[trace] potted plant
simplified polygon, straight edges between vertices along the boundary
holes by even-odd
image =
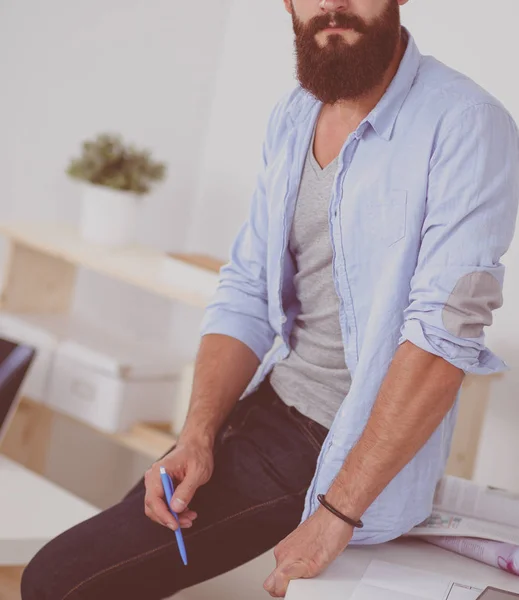
[[[101,134],[94,139],[83,142],[81,157],[71,160],[67,173],[72,177],[86,183],[83,191],[81,209],[80,230],[83,238],[93,243],[114,246],[126,245],[133,242],[137,218],[139,198],[149,192],[152,183],[162,181],[166,173],[166,165],[152,160],[150,152],[146,150],[138,150],[131,145],[126,145],[119,136],[110,134]]]

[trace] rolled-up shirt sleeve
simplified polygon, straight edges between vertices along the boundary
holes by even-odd
[[[488,374],[506,370],[506,364],[486,347],[484,328],[492,324],[492,312],[502,306],[504,271],[501,259],[509,247],[514,233],[519,197],[519,148],[517,128],[508,113],[499,105],[481,104],[465,109],[445,131],[438,134],[438,140],[431,159],[426,208],[422,231],[422,241],[415,272],[411,282],[410,301],[405,313],[400,342],[409,341],[422,349],[439,356],[467,373]]]
[[[248,346],[261,361],[273,345],[275,333],[270,324],[268,316],[267,258],[268,214],[266,198],[266,181],[268,162],[269,140],[275,127],[277,106],[270,119],[262,154],[262,163],[255,190],[253,195],[248,219],[241,228],[232,246],[230,262],[221,269],[219,286],[215,295],[206,310],[201,327],[201,335],[214,334],[224,334],[239,340]]]

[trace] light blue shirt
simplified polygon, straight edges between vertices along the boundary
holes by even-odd
[[[421,56],[411,36],[400,69],[380,102],[348,138],[341,151],[329,209],[329,225],[333,248],[333,273],[340,304],[340,319],[346,363],[352,373],[352,385],[324,443],[306,500],[303,521],[317,508],[317,494],[326,493],[365,427],[382,382],[398,346],[406,340],[469,373],[488,374],[504,370],[506,365],[485,346],[484,327],[492,323],[492,310],[501,306],[504,269],[500,261],[512,240],[519,199],[519,143],[516,125],[501,104],[469,79],[430,57]],[[263,163],[248,218],[233,245],[230,263],[222,269],[219,288],[205,315],[201,334],[221,333],[243,341],[263,362],[249,390],[271,371],[273,364],[288,355],[291,328],[299,309],[293,283],[295,269],[287,245],[304,162],[321,104],[299,87],[277,105],[271,117],[263,149]],[[353,543],[381,543],[409,531],[431,513],[434,490],[444,471],[456,417],[457,403],[423,448],[391,482],[364,515],[365,528],[355,530]],[[282,341],[274,352],[270,352],[276,337]]]

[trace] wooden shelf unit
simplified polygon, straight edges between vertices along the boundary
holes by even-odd
[[[206,306],[217,287],[218,273],[197,256],[181,255],[177,258],[162,252],[136,245],[123,248],[111,249],[85,242],[74,228],[64,224],[24,222],[0,222],[0,233],[9,243],[0,296],[0,309],[16,313],[65,314],[69,312],[76,282],[77,269],[83,267],[165,298],[202,308]],[[55,413],[46,405],[23,399],[1,449],[3,453],[38,473],[43,473],[46,462],[46,454]],[[174,436],[163,427],[141,422],[127,432],[109,435],[117,443],[154,459],[166,452],[175,442]]]
[[[119,249],[104,248],[84,241],[75,229],[66,225],[58,224],[15,222],[7,223],[0,223],[0,234],[9,240],[9,254],[6,277],[1,295],[1,308],[18,312],[66,312],[69,306],[75,282],[76,267],[83,267],[135,286],[165,298],[204,308],[217,288],[218,274],[192,263],[187,255],[181,260],[165,253],[141,246],[131,246]]]

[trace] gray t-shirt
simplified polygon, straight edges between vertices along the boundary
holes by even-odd
[[[294,324],[290,342],[291,351],[287,357],[275,365],[271,374],[271,384],[278,395],[288,405],[293,406],[306,416],[329,428],[337,411],[350,389],[351,377],[345,362],[344,349],[339,319],[339,302],[332,275],[332,265],[333,253],[329,225],[329,207],[337,165],[337,158],[323,170],[314,158],[312,142],[307,156],[299,190],[289,244],[289,248],[296,261],[297,268],[294,283],[301,310]]]

